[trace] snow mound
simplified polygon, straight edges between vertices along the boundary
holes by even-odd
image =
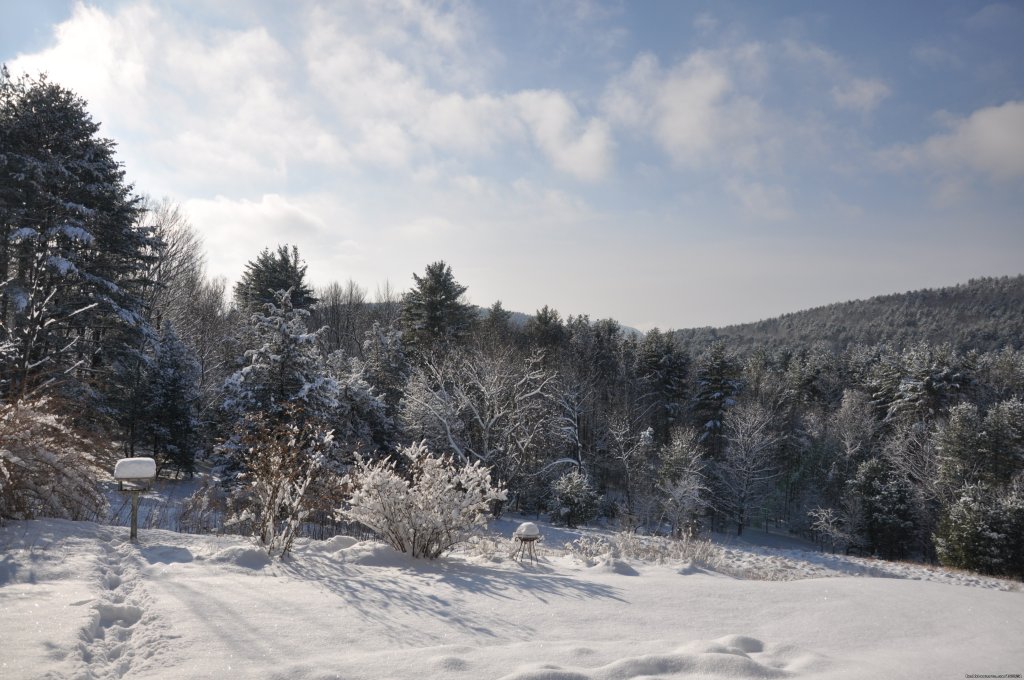
[[[721,576],[721,574],[701,567],[693,564],[692,562],[684,562],[675,572],[683,576],[691,575],[700,575]]]
[[[341,550],[338,554],[342,555],[346,563],[368,566],[389,567],[409,566],[411,558],[385,544],[371,541],[363,541],[355,544],[349,548]]]
[[[730,635],[713,640],[697,640],[669,653],[628,656],[595,668],[565,668],[552,664],[529,664],[505,676],[500,680],[612,680],[669,676],[739,678],[767,678],[790,677],[794,671],[807,668],[821,659],[815,654],[801,651],[791,646],[782,646],[772,649],[756,638],[739,635]]]
[[[259,549],[250,547],[234,546],[222,550],[212,555],[209,560],[213,562],[226,563],[253,570],[260,569],[270,564],[271,560],[267,553]]]
[[[351,548],[360,541],[350,536],[339,535],[323,541],[314,541],[308,544],[307,551],[321,553],[335,553],[339,551]]]
[[[626,576],[638,576],[640,573],[624,560],[615,558],[607,558],[600,561],[590,569],[598,572],[611,573]]]
[[[167,546],[147,546],[138,551],[144,559],[151,564],[164,563],[164,564],[179,563],[185,563],[193,561],[193,554],[189,549],[181,547]]]

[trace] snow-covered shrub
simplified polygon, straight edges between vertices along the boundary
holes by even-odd
[[[663,564],[668,563],[689,563],[696,566],[712,569],[718,569],[723,562],[720,548],[707,539],[687,538],[679,539],[651,536],[643,536],[629,532],[620,532],[606,537],[583,536],[565,545],[565,550],[579,562],[590,565],[601,559],[632,559],[647,562]]]
[[[97,480],[101,472],[91,451],[96,446],[73,431],[64,419],[54,414],[47,399],[0,406],[0,519],[30,519],[36,517],[53,517],[77,520],[95,520],[105,512],[106,501],[98,486]]]
[[[219,526],[226,510],[226,495],[221,485],[207,478],[183,503],[177,521],[176,530],[185,533],[207,533],[215,531]]]
[[[511,555],[517,547],[511,540],[499,535],[473,535],[468,538],[462,551],[469,556],[480,558],[493,562],[500,562]]]
[[[506,499],[505,489],[492,484],[491,471],[477,462],[471,465],[457,465],[450,456],[432,457],[424,442],[404,447],[400,452],[407,462],[407,470],[400,473],[395,460],[371,462],[361,457],[345,480],[352,491],[346,508],[339,510],[340,518],[361,523],[374,531],[395,549],[413,556],[434,559],[468,537],[477,529],[484,526],[492,503]]]
[[[241,441],[245,456],[245,471],[239,475],[240,484],[234,488],[228,500],[228,516],[224,524],[248,528],[270,555],[284,555],[288,553],[303,522],[309,515],[315,499],[315,487],[328,473],[324,465],[333,446],[333,435],[321,426],[301,418],[301,410],[289,404],[281,418],[259,413],[248,416],[243,426]]]
[[[574,468],[553,482],[551,489],[551,497],[550,501],[554,518],[563,522],[569,527],[574,527],[591,519],[595,516],[599,499],[598,494],[594,491],[587,475],[578,468]]]

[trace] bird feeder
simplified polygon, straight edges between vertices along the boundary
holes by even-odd
[[[521,561],[528,556],[532,564],[537,561],[535,546],[536,542],[540,540],[541,536],[540,530],[536,524],[532,522],[524,522],[517,527],[513,534],[513,538],[516,544],[512,557]]]
[[[137,519],[140,493],[151,488],[156,475],[156,464],[154,459],[150,457],[134,457],[119,460],[115,465],[114,476],[120,491],[131,494],[131,521],[130,540],[137,541]]]

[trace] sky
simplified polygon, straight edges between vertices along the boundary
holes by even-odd
[[[0,0],[0,59],[15,74],[41,72],[84,97],[139,192],[179,202],[207,245],[209,274],[234,280],[263,247],[296,244],[315,286],[352,279],[372,292],[386,281],[401,291],[432,261],[446,260],[474,303],[532,313],[546,304],[562,313],[609,317],[639,329],[714,326],[762,319],[823,304],[1024,271],[1024,2],[736,2],[549,0],[480,3],[373,0],[367,2],[138,0],[85,2]]]

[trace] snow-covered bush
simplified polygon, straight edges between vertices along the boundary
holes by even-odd
[[[219,528],[226,509],[226,493],[220,484],[208,478],[182,503],[175,530],[184,533],[209,533]]]
[[[229,514],[224,524],[249,528],[270,555],[284,555],[288,553],[303,522],[309,515],[315,500],[315,487],[328,473],[324,465],[333,446],[333,435],[321,426],[301,418],[300,410],[292,404],[285,408],[283,419],[260,413],[248,416],[243,426],[242,446],[245,452],[245,471],[239,475],[240,485],[234,488],[228,502]]]
[[[468,537],[477,529],[484,526],[492,503],[506,499],[505,489],[492,484],[490,469],[479,464],[457,465],[450,456],[432,457],[424,442],[404,447],[400,452],[407,462],[407,470],[399,471],[396,460],[371,462],[361,457],[345,480],[352,491],[346,508],[339,510],[339,516],[346,520],[358,522],[373,530],[395,549],[413,556],[434,559]]]
[[[95,520],[105,512],[107,502],[98,487],[97,480],[101,472],[90,450],[96,447],[73,430],[62,418],[52,413],[48,402],[44,399],[0,406],[0,519],[30,519],[36,517],[53,517],[77,520]]]
[[[552,483],[550,501],[554,519],[564,522],[570,528],[593,518],[596,514],[599,496],[593,489],[588,476],[578,468],[573,468]]]
[[[603,559],[630,559],[661,564],[677,562],[712,569],[718,569],[723,562],[720,548],[707,539],[688,538],[678,539],[650,536],[642,536],[629,532],[621,532],[605,537],[583,536],[565,545],[565,550],[577,561],[589,565]]]

